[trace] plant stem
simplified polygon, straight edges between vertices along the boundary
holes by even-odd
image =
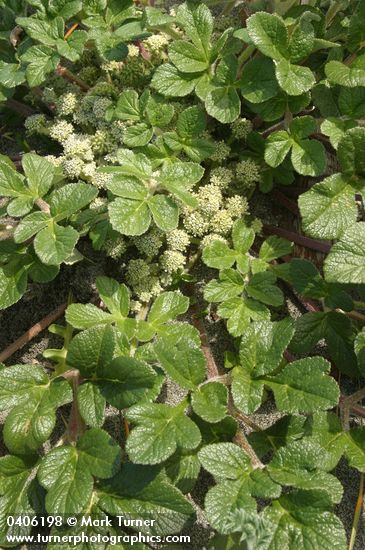
[[[83,432],[85,430],[86,426],[80,414],[78,406],[77,397],[78,387],[81,381],[80,373],[75,369],[75,373],[71,380],[73,392],[73,399],[69,421],[67,431],[67,439],[71,442],[76,442],[78,438]]]
[[[56,74],[62,77],[70,82],[75,84],[79,86],[83,91],[88,91],[90,88],[87,84],[76,76],[70,71],[64,67],[60,65],[59,64],[56,70]]]
[[[0,353],[0,362],[3,362],[20,349],[59,318],[62,316],[68,304],[65,302],[59,306],[32,327],[19,338]]]
[[[48,204],[42,199],[41,198],[37,198],[35,202],[35,203],[39,208],[40,210],[49,214],[50,212],[50,208]]]
[[[299,215],[299,209],[296,203],[289,198],[283,193],[280,191],[276,189],[274,189],[271,193],[274,199],[281,203],[281,204],[295,215]]]
[[[328,253],[331,249],[331,245],[322,242],[317,240],[306,237],[279,227],[267,224],[264,224],[263,229],[265,234],[273,235],[277,235],[293,242],[306,248],[307,248],[324,253]]]
[[[79,24],[77,23],[76,23],[72,25],[65,34],[64,36],[64,40],[67,40],[71,35],[77,28]]]
[[[256,454],[254,450],[248,441],[246,436],[242,430],[238,430],[236,434],[235,439],[236,443],[241,447],[250,458],[253,469],[262,469],[265,467],[264,465]]]
[[[10,98],[5,103],[6,107],[12,110],[25,117],[31,116],[31,115],[35,114],[35,112],[33,108],[16,100],[17,99]]]
[[[360,473],[359,490],[355,510],[352,528],[350,541],[349,546],[349,550],[353,550],[355,544],[357,533],[359,521],[362,509],[363,502],[364,482],[364,473],[362,472]]]
[[[283,128],[285,124],[285,121],[283,120],[262,131],[261,134],[263,137],[267,137],[272,133]]]

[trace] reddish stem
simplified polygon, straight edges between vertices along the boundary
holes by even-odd
[[[264,224],[263,229],[265,234],[273,235],[277,235],[293,242],[306,248],[307,248],[327,254],[330,250],[332,245],[313,239],[309,238],[279,227],[267,224]]]
[[[6,360],[17,351],[20,349],[59,318],[62,316],[68,304],[65,302],[59,306],[32,327],[19,338],[0,353],[0,363]]]

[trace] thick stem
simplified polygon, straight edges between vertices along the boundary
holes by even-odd
[[[65,34],[64,36],[64,40],[67,40],[71,35],[77,28],[79,24],[77,23],[76,23],[72,25]]]
[[[263,137],[267,137],[272,133],[283,128],[284,128],[285,122],[283,119],[282,121],[281,121],[266,129],[261,132],[261,134]]]
[[[75,369],[74,374],[72,379],[73,399],[66,437],[70,442],[75,443],[78,439],[81,434],[85,431],[86,427],[85,423],[82,418],[78,406],[77,395],[78,389],[81,379],[79,372]]]
[[[6,107],[12,110],[25,117],[31,116],[31,115],[35,114],[35,110],[31,107],[16,100],[17,99],[10,98],[5,103]]]
[[[41,332],[63,315],[66,308],[68,304],[65,302],[59,306],[40,321],[32,327],[19,338],[0,353],[0,362],[3,362],[20,349],[35,337]]]
[[[83,91],[88,91],[90,88],[85,82],[80,79],[70,71],[64,67],[60,65],[59,64],[56,70],[56,74],[57,74],[70,82],[75,84],[79,86]]]
[[[299,215],[299,209],[296,203],[289,198],[283,193],[280,191],[276,189],[274,189],[271,193],[274,199],[290,211],[295,215]]]
[[[240,446],[249,457],[250,458],[253,469],[262,469],[265,467],[264,465],[256,454],[254,450],[248,441],[245,435],[242,430],[238,430],[236,434],[235,439],[236,443]]]
[[[48,204],[42,199],[41,198],[37,198],[35,202],[35,203],[39,208],[41,210],[44,212],[49,214],[50,212],[50,208]]]
[[[306,248],[307,248],[324,253],[328,253],[331,249],[331,245],[322,242],[314,239],[309,238],[279,227],[267,224],[264,224],[263,229],[265,234],[273,235],[277,235],[293,242]]]

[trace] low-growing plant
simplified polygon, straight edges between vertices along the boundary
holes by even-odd
[[[6,516],[107,515],[113,524],[102,533],[123,534],[115,516],[154,519],[154,526],[138,528],[146,535],[165,536],[187,530],[197,518],[192,493],[203,471],[212,477],[204,498],[204,514],[213,533],[206,546],[213,549],[345,549],[347,544],[344,526],[335,512],[344,492],[335,470],[342,457],[360,473],[360,490],[349,548],[354,549],[365,468],[365,430],[350,420],[350,414],[363,415],[363,389],[346,397],[340,376],[364,377],[365,237],[363,204],[365,132],[363,127],[365,90],[365,0],[259,1],[248,2],[185,2],[167,9],[163,3],[104,0],[12,0],[0,2],[0,97],[8,138],[21,141],[24,155],[0,155],[0,309],[4,309],[21,300],[29,282],[48,283],[69,265],[87,259],[110,258],[111,271],[121,280],[98,276],[94,303],[69,303],[65,314],[66,324],[49,328],[63,339],[63,348],[44,351],[44,363],[0,366],[0,407],[7,414],[2,435],[9,454],[0,459],[0,545],[10,546],[8,535],[28,535],[34,526],[8,525]],[[217,322],[231,343],[219,369],[202,318]],[[299,218],[304,235],[279,225],[272,203],[278,201]],[[263,430],[252,417],[270,399],[281,418]],[[298,248],[320,250],[326,257],[310,261],[298,255]],[[179,397],[174,404],[163,401],[164,384],[173,384]],[[54,525],[51,534],[78,534],[81,526]],[[300,306],[298,315],[287,315],[287,296]],[[326,344],[323,355],[311,355],[319,342]],[[110,429],[110,415],[119,421],[117,432]]]

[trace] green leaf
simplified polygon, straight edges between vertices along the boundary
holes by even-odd
[[[276,376],[265,379],[265,384],[273,391],[276,404],[279,410],[290,413],[303,412],[313,412],[328,409],[333,407],[337,404],[339,396],[339,389],[335,380],[328,375],[330,368],[329,362],[320,357],[312,357],[296,361],[289,364]]]
[[[230,334],[236,337],[242,335],[246,330],[250,320],[257,321],[270,319],[270,312],[266,306],[255,300],[243,297],[239,297],[235,298],[232,298],[220,304],[217,310],[219,316],[227,319],[227,328]]]
[[[155,518],[154,522],[144,522],[139,529],[142,533],[164,535],[179,532],[194,515],[194,509],[189,501],[165,477],[160,474],[159,469],[141,466],[134,464],[128,463],[123,465],[122,470],[112,481],[108,487],[103,487],[99,495],[99,506],[109,514],[148,520]]]
[[[131,120],[139,122],[141,120],[141,116],[139,100],[138,93],[134,90],[126,90],[121,93],[119,97],[114,111],[114,115],[116,119],[123,120]]]
[[[79,233],[74,229],[71,226],[63,227],[55,223],[49,225],[38,232],[34,240],[34,248],[37,255],[44,264],[51,265],[59,265],[70,256],[79,238]]]
[[[326,464],[328,461],[328,454],[319,443],[313,441],[305,438],[291,443],[285,447],[281,447],[275,454],[274,457],[268,466],[268,470],[271,478],[278,483],[284,485],[306,490],[314,490],[326,493],[329,499],[335,504],[341,501],[343,493],[343,488],[338,479],[334,476],[326,473]]]
[[[74,213],[80,210],[86,206],[95,198],[98,193],[94,186],[82,183],[74,183],[68,184],[53,192],[49,200],[49,203],[52,215],[56,221],[60,221],[71,216]]]
[[[21,69],[21,65],[14,63],[7,63],[0,60],[0,77],[2,86],[9,88],[13,88],[21,84],[25,81],[25,72]]]
[[[49,191],[52,186],[55,173],[55,167],[46,159],[33,153],[26,153],[22,159],[22,166],[27,180],[28,186],[36,198],[37,197],[42,197]]]
[[[243,220],[238,219],[234,222],[232,230],[232,237],[234,249],[240,253],[244,253],[248,252],[254,242],[255,238],[255,233],[251,228],[247,227]]]
[[[32,237],[41,230],[46,227],[51,220],[50,214],[43,212],[33,212],[22,219],[15,229],[14,234],[14,241],[17,243],[21,243],[26,241]]]
[[[24,457],[22,458],[10,455],[7,455],[0,458],[0,491],[1,495],[0,504],[1,511],[0,528],[0,544],[4,547],[10,546],[8,536],[22,536],[29,535],[31,531],[32,526],[20,525],[16,524],[9,526],[7,520],[8,516],[19,517],[23,514],[29,515],[31,517],[34,515],[33,500],[35,496],[37,484],[34,481],[34,476],[33,472],[36,465],[36,457]]]
[[[358,3],[351,16],[348,31],[347,42],[347,46],[350,51],[353,52],[362,47],[365,40],[365,29],[364,25],[365,9],[365,4],[363,0],[360,0]]]
[[[176,67],[171,64],[165,63],[158,67],[155,72],[151,82],[152,87],[158,92],[165,96],[172,97],[182,97],[188,95],[193,91],[199,80],[199,78],[194,74],[180,73]]]
[[[284,416],[268,428],[259,432],[253,432],[249,434],[248,439],[258,456],[264,456],[269,451],[275,451],[281,447],[289,445],[291,442],[302,438],[304,434],[304,428],[306,417],[302,416]]]
[[[156,379],[156,373],[149,365],[132,357],[117,357],[110,362],[101,363],[97,368],[97,376],[96,380],[101,394],[108,403],[120,410],[124,409],[143,401],[148,398],[150,390],[153,389]]]
[[[289,152],[292,146],[293,142],[291,138],[287,132],[283,130],[273,133],[267,138],[265,146],[265,161],[268,165],[272,167],[276,167],[280,165],[284,160],[286,156]]]
[[[364,260],[365,256],[365,222],[359,222],[346,229],[338,242],[334,244],[325,260],[324,266],[325,280],[330,282],[361,284],[365,283],[365,264]]]
[[[177,205],[171,198],[161,194],[152,196],[148,201],[148,205],[152,215],[153,219],[156,224],[162,231],[169,232],[173,230],[177,227],[178,223],[179,213],[179,209]]]
[[[180,5],[177,11],[177,21],[184,29],[186,34],[192,41],[198,49],[205,53],[206,57],[209,58],[210,48],[210,43],[213,31],[214,19],[208,7],[203,4],[194,5],[189,2]]]
[[[126,448],[131,461],[138,464],[157,464],[162,462],[168,458],[179,448],[187,450],[195,449],[199,444],[201,440],[201,435],[199,430],[195,423],[184,414],[184,410],[181,405],[174,407],[164,404],[139,404],[129,409],[127,416],[130,421],[138,425],[131,432],[128,438]]]
[[[199,137],[206,127],[206,117],[202,109],[197,106],[193,106],[186,109],[180,113],[177,121],[176,130],[180,137],[185,138],[194,138]]]
[[[184,73],[199,73],[206,70],[209,66],[209,61],[206,56],[205,51],[200,49],[188,42],[181,40],[175,40],[169,48],[169,60],[176,66],[178,70]]]
[[[129,312],[130,303],[129,290],[124,284],[120,284],[114,279],[100,275],[96,280],[96,286],[101,299],[112,314],[120,315],[125,318]]]
[[[123,142],[126,146],[131,148],[138,147],[142,147],[148,144],[151,140],[153,136],[153,129],[144,123],[140,123],[132,126],[127,127],[124,132],[123,137]]]
[[[159,96],[155,97],[151,96],[148,100],[147,105],[146,112],[149,120],[152,125],[157,127],[162,128],[168,125],[171,121],[174,115],[174,109],[173,105],[167,104],[165,100]]]
[[[344,173],[350,175],[356,174],[365,175],[365,162],[364,158],[365,152],[365,128],[359,127],[350,129],[346,132],[344,137],[341,140],[338,147],[338,160]]]
[[[356,222],[358,213],[354,195],[354,190],[348,179],[341,174],[335,174],[316,184],[308,191],[300,196],[298,202],[302,219],[304,232],[314,238],[325,239],[332,239],[339,238],[344,230]]]
[[[227,412],[228,396],[227,388],[222,384],[218,382],[209,382],[203,385],[192,394],[192,407],[195,413],[206,421],[213,423],[221,421],[225,416]]]
[[[340,114],[345,115],[350,118],[355,119],[361,118],[365,116],[365,108],[364,104],[365,96],[365,92],[364,88],[360,87],[350,88],[346,88],[342,87],[339,94],[338,99],[338,105],[340,109]]]
[[[208,113],[222,123],[230,123],[237,119],[240,113],[241,108],[241,104],[238,93],[234,87],[227,85],[229,86],[216,87],[208,93],[205,102],[205,106]]]
[[[259,252],[259,258],[267,262],[271,262],[273,260],[292,253],[293,244],[289,241],[274,235],[267,238],[261,246]]]
[[[148,190],[144,182],[132,176],[125,176],[115,173],[112,178],[112,181],[107,184],[107,188],[114,194],[121,197],[136,200],[142,200],[142,201],[148,197]]]
[[[34,87],[39,86],[44,83],[46,77],[56,69],[60,61],[60,56],[55,53],[53,49],[46,46],[41,45],[39,46],[32,46],[22,55],[21,60],[29,64],[26,69],[26,75],[29,86]]]
[[[46,510],[51,514],[59,514],[64,515],[78,513],[82,513],[91,496],[93,488],[93,476],[103,479],[112,477],[118,469],[120,464],[120,449],[117,443],[105,432],[98,428],[92,428],[84,433],[80,438],[76,446],[65,446],[53,448],[43,459],[38,470],[38,478],[42,486],[47,490],[46,503]]]
[[[301,353],[309,351],[320,339],[325,338],[328,346],[331,357],[340,370],[349,375],[359,375],[356,362],[356,358],[353,349],[353,331],[350,319],[340,313],[333,311],[327,312],[317,312],[305,314],[296,320],[296,332],[290,347],[296,352]]]
[[[206,363],[204,355],[199,346],[190,338],[183,335],[177,338],[169,336],[160,336],[155,345],[154,348],[158,361],[167,374],[182,387],[191,390],[195,389],[197,385],[204,381],[206,374]]]
[[[132,236],[141,235],[147,231],[151,223],[151,215],[148,207],[147,202],[134,200],[125,198],[118,198],[108,205],[108,208],[110,219],[113,229],[123,234]]]
[[[4,157],[0,159],[0,194],[7,197],[17,197],[22,194],[26,193],[26,188],[24,184],[24,177],[17,173],[13,164],[3,160]]]
[[[77,402],[80,414],[86,424],[92,427],[100,427],[104,424],[105,416],[105,409],[106,401],[98,385],[93,382],[87,382],[79,386],[77,394]]]
[[[308,260],[293,258],[289,265],[290,265],[290,278],[295,290],[305,297],[310,297],[316,299],[321,299],[326,293],[326,285],[317,268]]]
[[[247,19],[247,27],[248,33],[255,46],[266,56],[276,60],[280,60],[288,56],[288,33],[284,21],[279,15],[262,12],[258,12]]]
[[[105,312],[93,304],[70,304],[67,309],[66,316],[67,323],[78,329],[86,329],[98,325],[114,323],[115,319],[110,314]]]
[[[365,85],[365,56],[361,55],[349,66],[339,61],[331,61],[325,65],[325,74],[331,83],[352,88]]]
[[[220,240],[214,240],[205,247],[204,246],[202,258],[205,264],[210,267],[218,269],[223,269],[231,267],[235,263],[237,254],[235,250],[230,249],[228,245],[224,242]]]
[[[275,74],[275,68],[271,59],[265,58],[258,58],[250,61],[244,65],[243,72],[240,84],[240,89],[243,97],[248,101],[255,104],[264,102],[276,96],[279,90],[279,88]]]
[[[27,273],[25,269],[21,269],[15,273],[8,273],[7,269],[0,266],[0,309],[6,308],[14,304],[22,297],[26,290],[27,286]]]
[[[220,280],[213,279],[204,287],[204,299],[209,302],[221,302],[237,296],[241,294],[244,288],[244,281],[241,275],[236,271],[232,269],[224,269],[219,273]]]
[[[250,460],[241,448],[232,443],[218,443],[203,447],[198,454],[199,460],[204,468],[218,480],[228,479],[235,480],[239,479],[245,472],[248,472],[252,469]]]
[[[273,272],[269,271],[267,272],[262,272],[254,274],[251,278],[245,289],[248,295],[268,305],[279,306],[283,303],[284,299],[282,291],[275,285],[276,281],[276,277]]]
[[[72,401],[72,391],[67,381],[59,379],[55,380],[50,384],[47,376],[47,384],[42,387],[35,388],[31,388],[26,401],[22,398],[21,403],[14,407],[8,415],[5,421],[3,435],[5,444],[12,453],[17,454],[26,454],[36,450],[49,438],[56,424],[56,411],[58,407]]]
[[[280,87],[290,96],[297,96],[310,90],[314,85],[316,81],[313,73],[309,68],[304,66],[291,64],[287,59],[280,59],[274,62],[276,66],[275,70],[276,76]]]
[[[229,531],[229,520],[233,512],[240,509],[243,509],[248,512],[256,513],[256,501],[250,494],[249,486],[240,480],[238,481],[228,481],[221,483],[210,489],[205,498],[205,511],[210,525],[219,532],[224,534]]]
[[[331,145],[337,150],[339,144],[341,140],[344,136],[347,130],[357,126],[356,122],[352,120],[343,120],[332,117],[325,120],[321,125],[321,132],[325,135],[329,137]]]
[[[326,158],[326,153],[323,144],[316,140],[303,139],[299,141],[294,142],[292,146],[291,160],[294,168],[297,172],[303,175],[314,176],[321,176],[325,170],[327,161]]]
[[[189,299],[178,292],[164,292],[157,297],[150,309],[148,316],[148,322],[156,326],[161,325],[169,321],[173,320],[178,316],[186,313],[189,306]]]
[[[292,338],[294,333],[294,324],[289,318],[276,322],[264,321],[251,324],[243,336],[241,342],[239,352],[240,363],[244,369],[249,371],[254,375],[258,376],[269,373],[276,370],[280,363],[284,352]]]
[[[107,325],[89,328],[78,334],[73,338],[69,346],[67,357],[67,364],[71,367],[79,370],[82,376],[86,378],[90,377],[99,369],[107,365],[112,361],[115,345],[115,333],[112,327]]]
[[[328,497],[316,491],[298,491],[291,494],[282,496],[278,501],[274,501],[272,506],[266,508],[263,514],[271,526],[271,540],[270,547],[275,548],[301,548],[310,547],[325,550],[342,549],[346,547],[346,535],[341,521],[331,512]]]

